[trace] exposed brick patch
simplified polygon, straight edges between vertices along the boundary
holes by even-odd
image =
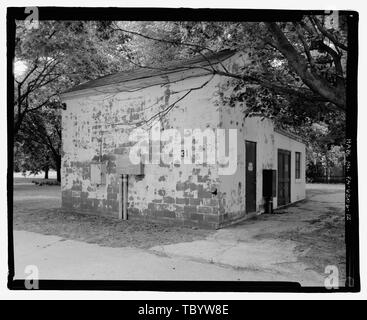
[[[219,221],[219,216],[217,215],[204,215],[204,221],[206,222],[213,223],[217,223],[218,225]]]
[[[176,213],[174,211],[164,210],[166,211],[162,211],[163,217],[172,218],[172,219],[176,218]]]
[[[72,187],[71,190],[74,191],[82,191],[82,184],[79,182],[74,182]]]
[[[197,208],[197,212],[200,213],[204,213],[211,214],[213,212],[213,208],[211,207],[204,206],[200,206]]]
[[[176,184],[176,190],[178,191],[182,191],[187,189],[185,188],[187,188],[185,183],[178,181]]]
[[[212,198],[212,193],[210,191],[206,190],[205,191],[202,185],[199,185],[198,192],[198,198]]]
[[[189,186],[190,191],[194,191],[198,189],[198,186],[194,183],[190,183]]]
[[[112,164],[113,162],[112,161],[116,160],[116,155],[114,154],[103,154],[102,157],[102,161],[107,161],[111,163]]]
[[[187,214],[197,213],[197,207],[195,206],[186,206],[188,205],[184,206],[184,213]]]
[[[88,166],[89,166],[89,162],[75,161],[71,161],[70,163],[70,167],[82,168]]]
[[[73,198],[76,197],[80,197],[81,195],[81,191],[75,191],[73,190],[71,194]]]
[[[166,203],[160,203],[162,204],[157,204],[157,206],[158,212],[159,210],[161,211],[168,210],[168,206],[170,206]]]
[[[161,166],[159,167],[165,168],[169,168],[170,166],[170,165],[165,163],[161,160],[159,165]]]
[[[188,198],[176,198],[176,204],[180,204],[189,205],[190,201],[190,199]]]
[[[189,192],[184,192],[183,196],[187,198],[191,198],[195,196],[191,193]]]
[[[184,208],[183,206],[175,205],[175,209],[176,213],[182,215],[184,212]]]
[[[125,153],[125,148],[121,147],[119,148],[115,148],[113,152],[115,154],[121,155]]]
[[[219,213],[219,208],[217,207],[212,207],[212,213],[218,215]]]
[[[204,206],[208,206],[217,207],[219,204],[218,200],[212,196],[212,198],[204,198],[203,200],[203,204]]]
[[[208,175],[203,176],[199,175],[197,176],[198,178],[198,183],[205,183],[209,181],[210,180]]]
[[[116,200],[117,198],[117,194],[115,193],[107,193],[107,200]]]
[[[194,198],[190,198],[189,201],[190,201],[190,205],[197,206],[198,206],[202,203],[202,199]]]
[[[152,221],[160,221],[169,225],[177,225],[210,229],[214,229],[218,227],[219,220],[219,216],[204,212],[200,212],[204,206],[199,207],[187,205],[174,205],[174,210],[169,210],[169,204],[165,203],[149,203],[147,209],[140,210],[134,206],[128,207],[128,218]],[[71,190],[62,191],[62,207],[76,212],[80,212],[98,215],[114,217],[118,218],[118,201],[113,199],[89,199],[86,192],[81,195],[81,197],[71,197]],[[208,209],[204,209],[204,211],[208,211]]]
[[[158,209],[158,204],[154,203],[148,203],[148,210],[155,211],[159,210]]]
[[[82,172],[82,179],[84,180],[91,179],[90,172],[90,168],[89,166],[87,167],[83,167]]]
[[[167,196],[168,197],[164,197],[163,200],[164,203],[175,203],[175,199],[173,197]]]
[[[155,203],[161,203],[164,201],[161,199],[153,199],[152,202]]]
[[[139,215],[140,213],[139,209],[137,208],[131,207],[133,208],[128,208],[128,215],[131,214],[135,215]]]
[[[166,195],[166,191],[164,189],[160,189],[159,191],[158,189],[158,193],[159,195],[164,197]]]
[[[203,214],[193,213],[190,215],[190,218],[193,220],[203,221]]]

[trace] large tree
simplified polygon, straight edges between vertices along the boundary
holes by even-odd
[[[344,112],[346,107],[345,86],[347,46],[347,32],[344,17],[340,16],[336,24],[330,17],[320,16],[305,16],[301,21],[276,23],[251,22],[117,22],[110,26],[115,31],[131,36],[131,40],[124,44],[127,59],[134,65],[148,67],[157,67],[162,62],[174,58],[183,58],[198,54],[205,55],[224,49],[241,50],[247,52],[251,61],[246,67],[234,74],[219,68],[213,69],[213,73],[221,74],[236,80],[240,88],[247,84],[255,84],[287,99],[291,96],[300,98],[304,100],[323,104],[326,109],[331,107]]]
[[[205,58],[209,54],[225,49],[241,50],[249,55],[248,65],[232,73],[222,68],[208,67],[215,74],[220,74],[227,77],[229,86],[234,89],[222,98],[225,105],[243,104],[244,116],[260,115],[271,118],[277,123],[307,137],[312,124],[320,122],[327,126],[330,137],[342,144],[343,136],[338,130],[344,126],[346,106],[345,87],[347,47],[346,25],[343,15],[339,17],[338,24],[332,22],[329,16],[306,16],[300,21],[275,23],[253,22],[134,22],[42,21],[38,29],[27,30],[21,21],[17,24],[15,60],[26,66],[25,71],[15,76],[14,131],[17,141],[23,143],[25,135],[36,124],[27,122],[50,117],[48,110],[54,106],[60,106],[59,93],[81,82],[118,71],[139,67],[150,68],[161,68],[165,61],[188,58],[199,54]],[[46,149],[53,153],[45,135],[42,140]],[[46,132],[41,125],[37,128],[42,133]],[[164,110],[163,115],[170,111]]]
[[[14,131],[15,136],[20,129],[26,114],[39,109],[58,99],[61,92],[84,81],[121,70],[121,63],[117,56],[108,54],[106,50],[108,44],[102,39],[103,23],[99,22],[77,21],[41,21],[38,29],[27,29],[22,21],[16,24],[15,62],[23,64],[25,71],[15,75],[15,86],[14,112],[15,116]]]
[[[17,160],[22,171],[29,170],[34,173],[43,170],[46,174],[49,169],[55,169],[57,173],[57,180],[61,182],[61,176],[60,172],[61,168],[61,114],[59,108],[49,108],[47,109],[34,111],[27,114],[22,126],[19,139],[18,153],[22,158]]]
[[[206,57],[212,53],[225,49],[239,50],[248,54],[248,64],[235,72],[229,72],[221,67],[206,67],[215,74],[220,74],[228,78],[228,88],[234,88],[221,97],[224,105],[232,106],[236,104],[243,105],[244,116],[258,115],[273,119],[276,124],[300,135],[307,140],[309,148],[326,153],[336,145],[343,145],[345,136],[346,86],[346,62],[348,50],[347,39],[347,27],[344,16],[339,16],[337,20],[335,15],[329,16],[304,16],[301,21],[287,22],[125,22],[116,22],[110,26],[114,32],[129,35],[129,40],[122,45],[126,58],[133,67],[156,68],[164,67],[164,62],[172,59],[183,58],[199,55]],[[326,129],[321,136],[314,123]]]
[[[109,47],[113,46],[105,31],[108,23],[83,21],[40,21],[39,28],[35,29],[27,29],[21,20],[16,25],[15,66],[21,65],[23,70],[16,70],[14,81],[14,135],[17,148],[17,156],[21,155],[26,161],[15,160],[18,169],[35,172],[49,168],[56,168],[58,180],[60,180],[60,161],[61,131],[60,112],[56,110],[61,108],[59,94],[67,89],[82,82],[121,70],[123,66],[116,50],[113,55],[109,53]],[[124,41],[120,38],[120,43]]]

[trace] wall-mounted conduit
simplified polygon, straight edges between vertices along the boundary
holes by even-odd
[[[128,205],[128,175],[126,174],[122,174],[119,178],[119,216],[118,214],[119,219],[126,220],[128,219],[127,207]]]

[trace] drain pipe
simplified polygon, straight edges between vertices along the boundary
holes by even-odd
[[[127,174],[123,174],[122,177],[122,191],[123,209],[122,216],[123,220],[127,220],[128,218],[127,212],[128,198],[128,183],[127,185],[128,180],[128,176]]]
[[[119,178],[119,213],[118,218],[123,220],[127,220],[128,218],[127,212],[128,198],[128,189],[127,191],[128,185],[127,183],[128,179],[128,175],[126,174],[121,174]]]

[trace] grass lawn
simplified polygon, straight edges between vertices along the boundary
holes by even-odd
[[[192,241],[204,238],[214,231],[170,226],[148,222],[140,221],[123,221],[116,219],[86,214],[74,213],[60,209],[60,186],[42,186],[28,185],[20,183],[14,185],[14,198],[13,225],[15,230],[24,230],[49,235],[56,235],[64,238],[94,243],[104,246],[115,247],[125,247],[129,246],[133,247],[148,248],[153,246]]]

